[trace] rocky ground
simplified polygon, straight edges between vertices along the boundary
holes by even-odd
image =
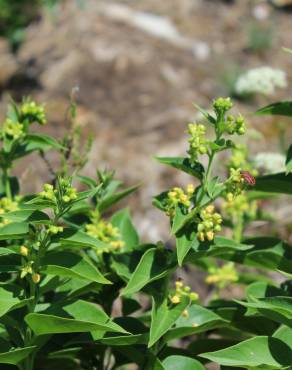
[[[159,165],[152,159],[153,155],[182,155],[186,148],[185,132],[186,123],[198,115],[191,103],[195,102],[207,108],[214,97],[228,94],[235,70],[266,65],[277,67],[286,71],[291,86],[292,79],[291,56],[281,51],[281,46],[292,47],[291,38],[292,13],[274,8],[266,1],[253,1],[169,0],[165,1],[147,0],[131,0],[117,1],[85,0],[77,2],[71,0],[64,3],[56,13],[44,13],[40,20],[29,26],[25,41],[15,55],[11,54],[5,40],[0,41],[0,81],[1,97],[0,112],[2,117],[10,95],[18,100],[24,95],[31,95],[39,101],[46,101],[50,124],[44,129],[61,138],[69,125],[64,118],[71,89],[78,86],[79,119],[84,137],[93,132],[94,142],[89,162],[83,172],[93,174],[96,168],[115,168],[118,176],[128,184],[141,183],[141,191],[130,202],[137,224],[144,235],[153,240],[168,238],[167,222],[151,205],[151,197],[166,187],[185,183],[187,178]],[[264,138],[251,144],[252,153],[259,151],[277,151],[280,120],[256,119],[250,117],[250,125],[260,131]],[[25,177],[34,179],[29,188],[39,189],[42,181],[48,179],[49,175],[47,168],[41,160],[35,159],[20,164],[16,170],[23,172]],[[251,27],[267,28],[271,34],[271,44],[262,50],[253,50],[249,36]],[[265,104],[278,99],[291,98],[291,88],[287,88],[271,98],[259,98],[254,102],[245,103],[238,101],[235,108],[243,113],[253,112],[259,104]],[[285,136],[291,138],[291,125]],[[49,155],[49,159],[54,162],[55,158]]]

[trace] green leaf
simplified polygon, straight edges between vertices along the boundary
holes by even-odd
[[[269,237],[259,237],[246,240],[245,242],[249,244],[253,244],[254,248],[250,249],[245,256],[239,256],[240,260],[239,262],[249,265],[255,266],[260,268],[264,268],[272,270],[278,270],[282,271],[286,273],[292,273],[292,251],[291,246],[285,243],[278,239]]]
[[[50,219],[46,213],[36,210],[18,210],[16,211],[10,212],[6,214],[5,213],[5,218],[11,221],[16,222],[24,222],[36,224],[39,223],[45,223],[50,220]]]
[[[247,299],[251,301],[255,298],[261,298],[286,295],[285,294],[285,292],[281,289],[275,286],[271,285],[266,282],[262,281],[258,281],[260,282],[255,282],[249,285],[246,289],[246,293]]]
[[[169,303],[168,307],[168,298],[165,298],[162,302],[158,302],[153,298],[151,319],[150,336],[148,346],[149,347],[153,346],[175,323],[189,304],[190,302],[188,297],[184,296],[178,304]]]
[[[221,365],[230,366],[235,366],[248,368],[271,367],[274,369],[282,368],[286,366],[290,366],[292,362],[292,350],[282,341],[276,338],[264,336],[257,336],[259,337],[252,338],[225,349],[214,352],[209,352],[201,354],[200,357],[208,359]]]
[[[276,115],[292,117],[292,102],[290,101],[282,101],[284,102],[279,102],[271,104],[265,107],[258,110],[255,114],[258,115]]]
[[[0,240],[5,240],[18,239],[22,238],[29,233],[29,226],[27,223],[21,222],[13,222],[15,223],[10,223],[0,228]]]
[[[74,253],[70,252],[54,252],[46,255],[42,260],[42,266],[41,271],[48,275],[53,275],[63,277],[82,279],[103,284],[111,284],[111,282],[105,278],[95,266],[90,262],[83,257]]]
[[[43,151],[53,148],[56,149],[64,149],[64,147],[56,140],[52,137],[47,135],[41,134],[30,134],[26,136],[27,145],[26,146],[26,151],[42,150]]]
[[[191,175],[201,180],[203,177],[204,172],[204,168],[199,162],[193,163],[190,162],[189,158],[181,157],[155,157],[156,160],[161,163],[172,167],[178,169]]]
[[[5,364],[17,365],[18,363],[27,358],[28,355],[33,352],[36,347],[35,346],[31,346],[29,347],[21,348],[17,348],[12,350],[8,352],[0,352],[0,363]]]
[[[274,193],[288,194],[292,194],[292,173],[287,174],[283,173],[277,173],[279,174],[265,175],[267,176],[258,177],[256,180],[256,185],[252,188],[255,190]]]
[[[128,283],[121,293],[121,295],[130,295],[141,290],[144,286],[169,274],[171,270],[174,266],[167,251],[165,250],[161,250],[158,248],[153,248],[147,250],[143,255],[139,263],[136,268],[132,274]]]
[[[102,248],[107,246],[108,245],[98,239],[93,237],[82,231],[71,228],[67,228],[61,233],[57,234],[57,236],[52,240],[55,240],[61,244],[62,246],[69,247],[87,248],[89,247],[98,248],[102,247]]]
[[[130,187],[120,192],[114,193],[115,194],[110,194],[104,197],[98,205],[98,209],[102,212],[109,208],[111,206],[115,204],[133,192],[137,190],[138,186],[132,186],[134,187]]]
[[[139,244],[139,237],[137,232],[135,228],[132,223],[128,208],[115,213],[111,220],[111,222],[114,226],[118,228],[121,236],[121,239],[125,242],[125,246],[124,249],[126,250],[136,246]]]
[[[199,244],[199,241],[198,241],[196,232],[192,230],[186,230],[182,229],[176,236],[176,245],[177,257],[179,266],[182,266],[183,261],[190,249],[194,248],[194,249],[198,248]]]
[[[165,370],[203,370],[205,369],[203,365],[198,361],[194,359],[188,357],[175,355],[172,355],[163,360],[162,364]]]
[[[25,321],[34,332],[36,335],[55,334],[68,333],[91,332],[101,331],[104,332],[112,332],[127,333],[123,328],[111,321],[103,311],[94,304],[83,301],[77,301],[62,308],[62,314],[68,314],[68,317],[62,317],[49,314],[31,313],[25,316]]]
[[[290,327],[292,326],[292,297],[267,297],[269,298],[256,299],[252,302],[248,302],[238,301],[237,302],[246,307],[252,308],[257,310],[261,314],[269,318],[270,319]]]
[[[180,316],[175,323],[175,327],[169,330],[165,335],[165,340],[168,341],[179,338],[207,331],[212,329],[221,327],[226,325],[228,322],[210,310],[203,307],[199,305],[193,304],[187,309],[188,313],[188,317]]]
[[[286,164],[286,174],[290,173],[291,171],[292,173],[292,143],[289,148],[287,153]]]
[[[0,288],[0,317],[4,316],[6,313],[12,310],[26,305],[29,301],[29,299],[22,299],[22,300],[18,298],[13,290],[9,291],[2,288]]]

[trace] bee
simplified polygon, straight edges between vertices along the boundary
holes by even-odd
[[[254,186],[256,183],[256,179],[247,171],[240,171],[241,175],[245,181],[246,182],[250,185]]]

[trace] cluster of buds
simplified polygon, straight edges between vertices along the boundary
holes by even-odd
[[[62,194],[62,200],[64,203],[68,203],[77,199],[77,189],[73,187],[72,188],[71,181],[68,179],[61,179],[59,180],[59,184]]]
[[[214,212],[215,209],[213,205],[209,205],[200,212],[200,217],[202,221],[198,224],[197,231],[197,236],[199,241],[204,242],[205,240],[210,241],[212,241],[216,232],[220,232],[221,230],[222,216],[218,213]]]
[[[34,101],[28,100],[24,101],[20,108],[21,119],[24,120],[28,120],[29,123],[36,122],[42,125],[46,124],[47,122],[43,105],[37,105]]]
[[[183,296],[187,296],[192,302],[197,301],[198,301],[199,297],[197,293],[191,291],[191,287],[183,284],[184,283],[180,280],[179,280],[175,282],[175,291],[174,295],[170,296],[170,299],[171,303],[176,304],[180,303]]]
[[[98,248],[97,250],[97,254],[108,253],[118,251],[122,249],[125,243],[119,239],[120,235],[118,228],[113,226],[110,222],[106,222],[105,220],[99,219],[90,224],[87,224],[85,227],[87,234],[91,236],[100,240],[109,246]]]
[[[48,233],[54,235],[58,234],[59,233],[63,232],[64,228],[62,226],[50,225],[47,230]]]
[[[232,283],[238,281],[238,275],[233,263],[232,262],[226,264],[221,267],[212,267],[208,270],[209,274],[206,278],[205,280],[207,284],[212,284],[216,285],[220,288],[224,288],[227,284]]]
[[[39,193],[39,197],[40,196],[45,199],[50,200],[54,202],[56,201],[56,194],[55,196],[56,191],[53,186],[54,185],[48,184],[44,184],[43,189],[44,189],[43,191]]]
[[[228,168],[241,169],[246,170],[244,171],[249,171],[252,176],[256,176],[258,175],[258,171],[252,167],[252,165],[250,161],[249,163],[248,156],[248,150],[246,146],[242,144],[238,144],[232,148],[232,154],[229,160],[228,167]]]
[[[69,180],[65,179],[60,179],[59,181],[59,185],[61,196],[61,201],[65,203],[69,203],[77,199],[77,189],[71,186],[71,184]],[[45,184],[43,188],[45,189],[41,192],[39,194],[42,198],[56,202],[57,200],[58,190],[53,187],[53,185],[49,184]]]
[[[9,222],[10,221],[6,218],[1,216],[5,214],[5,213],[12,212],[18,209],[18,202],[11,199],[7,197],[4,197],[0,199],[0,216],[1,218],[0,227],[3,226],[7,225]]]
[[[187,132],[190,136],[189,140],[188,138],[189,146],[188,153],[192,162],[196,162],[198,158],[198,155],[202,155],[207,153],[208,152],[209,144],[205,136],[206,132],[206,129],[204,125],[195,123],[189,123]]]
[[[245,215],[250,219],[254,219],[256,216],[257,206],[257,202],[255,201],[249,201],[248,197],[246,196],[245,192],[242,192],[242,193],[235,197],[232,193],[227,193],[226,195],[226,199],[222,206],[226,213],[231,217]]]
[[[14,140],[16,140],[24,136],[25,135],[24,131],[24,127],[21,123],[13,121],[12,119],[8,118],[5,119],[1,132],[1,137],[5,137],[5,136]]]
[[[226,131],[231,135],[236,134],[241,135],[245,134],[246,129],[245,122],[244,118],[240,115],[236,118],[232,115],[228,115],[226,121]]]
[[[241,168],[230,168],[230,173],[229,177],[226,182],[226,197],[227,201],[232,202],[235,198],[235,197],[242,193],[244,186],[245,181],[243,175],[242,177]]]
[[[31,276],[33,283],[37,284],[40,282],[41,278],[40,274],[36,272],[33,271],[33,267],[32,266],[34,262],[32,261],[30,261],[24,265],[21,270],[20,277],[22,279],[26,277],[27,275],[31,275]]]
[[[232,108],[233,104],[230,98],[223,98],[221,97],[214,100],[213,105],[213,107],[218,117],[223,115]]]
[[[168,197],[167,211],[167,215],[172,216],[174,210],[177,205],[181,205],[187,208],[189,208],[191,204],[191,199],[194,193],[195,189],[194,185],[192,184],[188,184],[185,192],[181,187],[175,187],[169,191],[167,195]]]

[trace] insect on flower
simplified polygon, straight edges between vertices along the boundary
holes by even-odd
[[[240,171],[241,175],[246,182],[250,185],[254,186],[256,183],[256,179],[247,171]]]

